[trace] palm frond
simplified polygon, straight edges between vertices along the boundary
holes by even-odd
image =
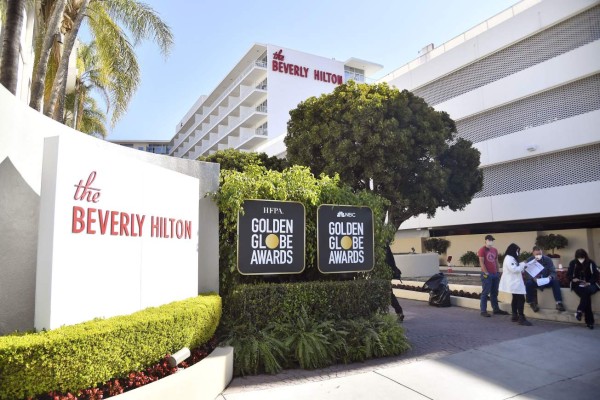
[[[135,45],[145,39],[152,39],[160,48],[163,55],[167,56],[173,44],[173,36],[169,27],[160,17],[159,14],[146,4],[132,0],[106,0],[103,4],[111,17],[116,21],[120,22],[131,34]]]

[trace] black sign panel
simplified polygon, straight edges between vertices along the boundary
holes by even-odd
[[[335,273],[369,271],[374,267],[374,255],[373,246],[374,242],[373,217],[372,209],[366,207],[327,205],[321,205],[317,212],[318,269],[323,273]]]
[[[242,206],[244,213],[238,213],[238,271],[242,274],[248,275],[281,274],[292,274],[301,273],[305,267],[305,211],[303,203],[265,200],[246,200]]]

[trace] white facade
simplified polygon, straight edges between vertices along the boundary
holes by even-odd
[[[464,211],[438,210],[434,219],[423,215],[408,220],[400,226],[401,236],[422,236],[427,229],[447,234],[474,233],[478,230],[492,232],[507,231],[507,226],[523,225],[520,229],[539,230],[547,228],[536,224],[546,220],[549,224],[576,221],[582,227],[599,227],[600,212],[600,2],[592,0],[525,0],[508,9],[391,73],[381,80],[400,89],[407,89],[422,97],[438,111],[446,111],[456,123],[459,136],[470,140],[481,153],[484,187]]]
[[[245,151],[260,151],[272,155],[279,155],[285,152],[283,140],[286,133],[290,110],[309,97],[331,92],[338,85],[344,82],[347,74],[358,81],[382,68],[380,65],[352,58],[344,62],[313,55],[269,44],[254,44],[211,94],[200,97],[176,127],[176,133],[170,144],[171,149],[169,154],[177,157],[193,159],[211,154],[219,150],[233,148]]]

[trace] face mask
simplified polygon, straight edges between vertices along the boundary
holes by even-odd
[[[578,258],[579,263],[583,264],[585,260],[584,258]]]
[[[535,255],[535,259],[537,260],[541,260],[542,259],[542,255],[541,254],[539,255]]]
[[[516,255],[519,256],[520,255],[520,251],[516,251]]]
[[[486,244],[491,247],[492,245],[493,247],[494,242],[495,241],[486,241]]]

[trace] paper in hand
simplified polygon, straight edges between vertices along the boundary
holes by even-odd
[[[550,282],[550,278],[548,277],[544,278],[538,278],[536,281],[538,286],[542,286],[546,285]]]
[[[541,272],[542,272],[544,268],[538,261],[534,259],[527,263],[526,270],[529,275],[534,278]]]

